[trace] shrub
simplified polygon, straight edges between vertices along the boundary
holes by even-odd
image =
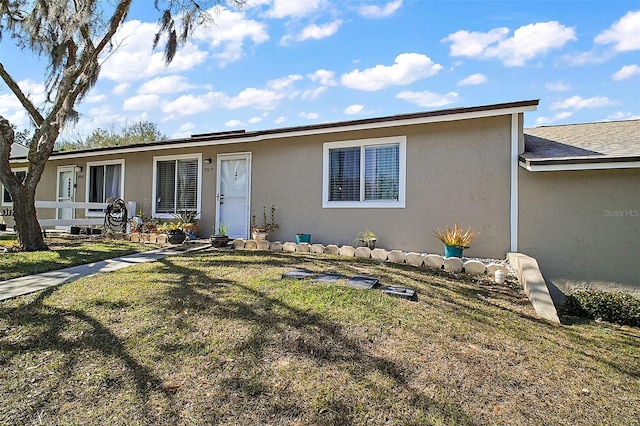
[[[637,327],[640,326],[640,300],[630,294],[622,292],[611,292],[587,290],[585,291],[578,291],[569,295],[565,299],[564,310],[566,314],[580,316],[592,319],[596,319],[619,324],[633,326]]]

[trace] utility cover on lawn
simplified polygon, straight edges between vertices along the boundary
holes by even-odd
[[[333,273],[324,273],[324,274],[317,275],[319,276],[313,278],[312,281],[316,282],[327,283],[332,283],[337,281],[342,278],[342,275]]]
[[[385,294],[410,300],[414,298],[415,294],[415,290],[409,288],[389,286],[384,290]]]
[[[311,271],[303,269],[296,269],[296,270],[285,272],[282,276],[282,278],[295,279],[296,279],[300,280],[310,278],[315,275],[315,273]]]
[[[379,280],[374,278],[361,276],[357,276],[350,279],[348,283],[349,286],[360,289],[373,289],[379,282]]]

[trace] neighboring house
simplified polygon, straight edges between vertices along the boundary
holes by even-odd
[[[275,205],[279,227],[270,240],[292,241],[299,232],[312,233],[312,242],[327,244],[351,244],[359,232],[367,230],[377,233],[379,246],[407,251],[442,253],[444,248],[431,234],[434,229],[458,224],[482,232],[464,255],[503,258],[508,251],[521,251],[536,256],[541,231],[532,229],[533,224],[546,227],[545,221],[530,218],[538,206],[529,200],[536,195],[538,174],[526,170],[525,136],[523,130],[523,114],[536,109],[538,100],[524,101],[260,131],[240,131],[194,135],[188,138],[129,146],[54,153],[47,164],[37,195],[37,200],[66,199],[101,202],[112,196],[134,201],[146,216],[170,220],[178,210],[195,210],[201,213],[199,228],[204,236],[211,235],[218,223],[226,223],[231,237],[248,237],[252,214],[260,224],[263,209]],[[14,159],[11,166],[18,170],[25,167],[24,159]],[[39,218],[51,218],[55,212],[39,211]],[[87,217],[100,212],[82,211]],[[546,258],[540,262],[544,274]]]
[[[519,179],[520,207],[519,250],[537,259],[547,282],[554,285],[564,292],[583,287],[611,289],[625,289],[640,295],[640,250],[638,246],[640,238],[640,120],[538,127],[525,130],[525,152],[520,155],[521,170]]]

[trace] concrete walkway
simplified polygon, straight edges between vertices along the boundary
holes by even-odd
[[[149,262],[158,260],[168,256],[178,255],[189,252],[210,248],[211,244],[199,245],[193,245],[188,243],[181,246],[177,246],[168,248],[163,248],[129,255],[121,257],[93,263],[17,278],[0,282],[0,300],[3,300],[34,292],[76,280],[83,277],[98,273],[114,271],[137,264]]]

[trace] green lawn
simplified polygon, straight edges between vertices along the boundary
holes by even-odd
[[[96,262],[158,247],[123,241],[106,241],[101,238],[76,238],[55,236],[44,239],[51,250],[34,252],[20,252],[0,253],[0,281],[27,275],[50,271],[83,264]],[[6,248],[11,249],[17,246],[17,241],[15,235],[5,235],[0,237],[0,252]]]
[[[90,277],[49,290],[0,303],[0,424],[275,425],[346,425],[505,424],[567,425],[640,424],[640,330],[603,323],[586,322],[555,326],[535,318],[526,299],[513,283],[501,286],[462,275],[456,276],[409,267],[328,256],[280,253],[207,251],[134,266],[112,273]],[[418,291],[418,302],[386,297],[381,290],[357,290],[344,285],[280,279],[282,273],[298,266],[315,271],[374,276],[386,285],[410,286]]]

